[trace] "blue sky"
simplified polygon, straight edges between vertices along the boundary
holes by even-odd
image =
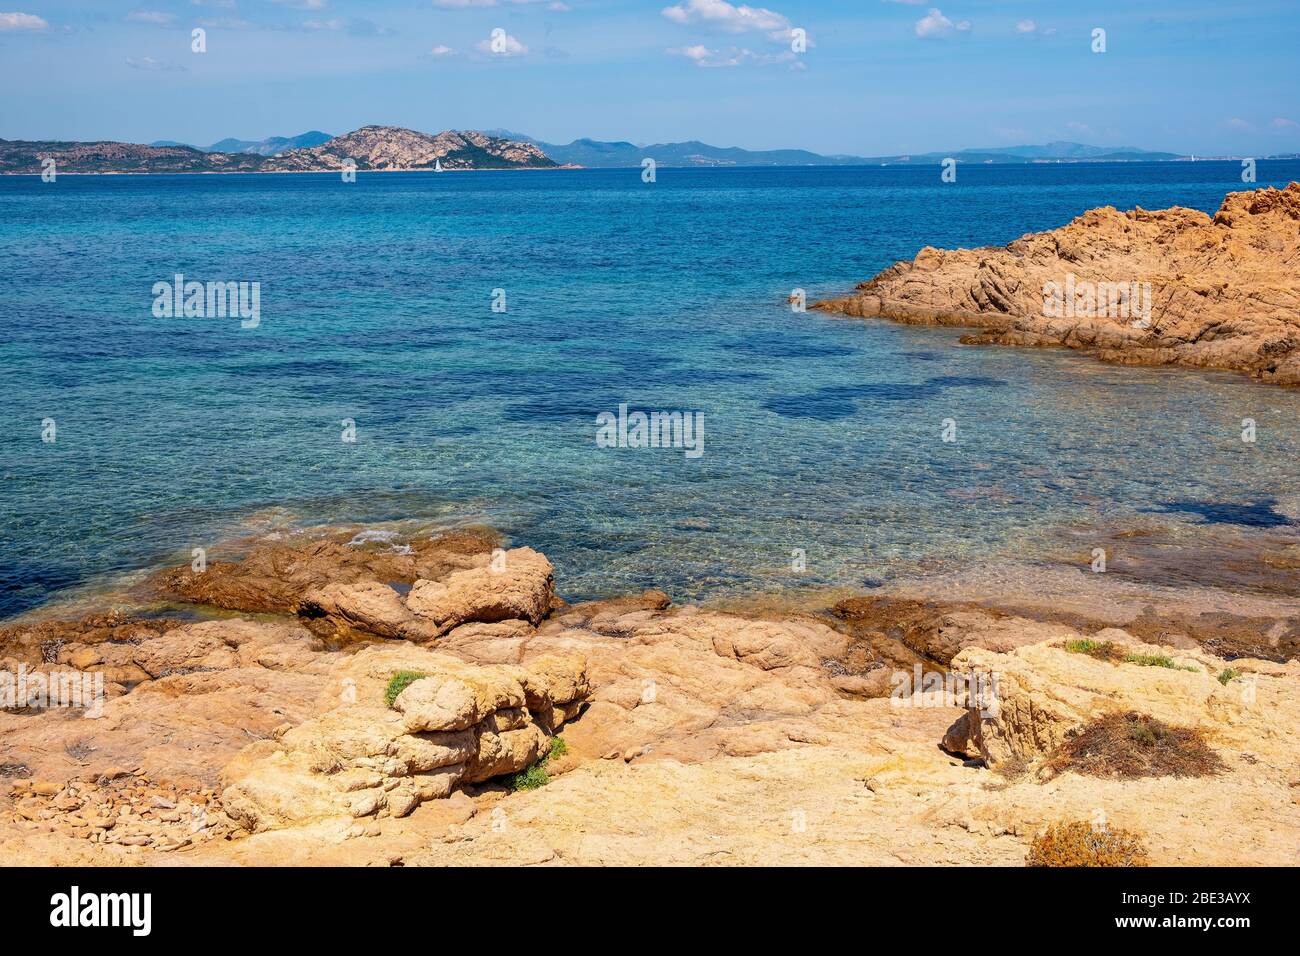
[[[372,122],[429,130],[502,127],[560,143],[582,136],[644,143],[690,139],[752,148],[803,147],[829,153],[882,154],[1065,140],[1212,155],[1262,155],[1300,150],[1300,24],[1295,0],[1065,3],[1033,0],[779,0],[749,6],[714,0],[151,0],[85,3],[0,0],[0,138],[178,140],[205,145],[226,136],[254,139],[318,129],[337,134]],[[206,29],[207,53],[191,53],[191,29]],[[807,31],[807,51],[790,49],[795,28]],[[1106,52],[1092,52],[1094,28],[1106,30]],[[503,32],[504,53],[490,51],[493,30]]]

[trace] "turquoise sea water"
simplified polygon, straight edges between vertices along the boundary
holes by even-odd
[[[659,585],[680,599],[826,585],[874,585],[915,567],[996,557],[1064,524],[1125,520],[1283,522],[1299,491],[1300,393],[1260,387],[1231,374],[1107,367],[1068,352],[956,347],[957,332],[793,314],[784,300],[797,287],[813,298],[842,292],[920,247],[992,244],[1060,225],[1093,205],[1216,208],[1227,191],[1241,188],[1238,163],[963,167],[950,185],[932,168],[660,169],[656,184],[641,183],[640,170],[371,174],[345,185],[334,175],[119,176],[0,179],[0,618],[119,573],[177,557],[243,529],[249,516],[278,507],[303,522],[425,517],[484,520],[551,556],[565,595],[582,598]],[[626,402],[634,409],[703,412],[705,455],[692,461],[679,449],[597,448],[595,417]],[[151,286],[179,272],[190,279],[259,281],[261,322],[252,330],[229,318],[155,318]],[[1259,186],[1300,179],[1300,162],[1259,162]],[[1258,420],[1259,442],[1240,441],[1241,418]],[[942,419],[957,420],[958,442],[940,442]],[[356,443],[341,442],[343,418],[356,421]],[[807,572],[791,571],[793,549],[807,552]],[[493,289],[504,289],[507,312],[492,312]],[[56,421],[57,441],[41,441],[45,418]]]

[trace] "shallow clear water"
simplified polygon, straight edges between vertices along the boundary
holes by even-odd
[[[1273,521],[1300,492],[1293,454],[1300,436],[1300,393],[1262,387],[1230,374],[1106,367],[1068,352],[956,347],[958,332],[792,314],[784,299],[797,286],[814,298],[841,292],[922,246],[1000,244],[1102,205],[1214,209],[1240,183],[1235,162],[1155,165],[963,167],[953,185],[928,168],[660,170],[657,184],[642,184],[639,170],[364,175],[350,185],[331,175],[0,178],[0,494],[0,616],[16,613],[66,589],[173,557],[238,531],[251,514],[282,507],[302,521],[371,521],[420,516],[483,519],[551,556],[565,595],[579,598],[659,585],[680,599],[826,585],[871,585],[919,566],[996,558],[1064,524],[1132,520],[1158,512],[1163,522]],[[705,455],[692,461],[679,449],[598,449],[595,417],[624,401],[636,409],[702,411]],[[180,272],[191,279],[260,281],[261,326],[248,330],[230,318],[154,318],[151,286]],[[1300,179],[1300,163],[1259,162],[1259,186]],[[1258,444],[1240,441],[1241,418],[1258,420]],[[958,442],[940,442],[942,419],[957,420]],[[42,419],[57,422],[57,442],[41,442]],[[356,420],[357,442],[341,442],[343,418]],[[791,572],[793,549],[807,551],[807,572]],[[490,310],[495,288],[505,289],[507,313]]]

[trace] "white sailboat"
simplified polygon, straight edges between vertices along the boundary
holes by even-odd
[[[443,170],[441,165],[440,158],[436,159],[435,168],[435,172],[442,172]]]

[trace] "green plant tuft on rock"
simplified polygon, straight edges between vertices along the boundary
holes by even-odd
[[[1186,665],[1178,665],[1172,658],[1162,655],[1152,655],[1128,653],[1119,645],[1111,641],[1100,641],[1088,638],[1068,640],[1064,645],[1066,652],[1083,654],[1101,660],[1113,663],[1123,663],[1199,672],[1197,668]]]
[[[504,781],[509,792],[517,792],[537,789],[549,783],[550,778],[545,765],[552,758],[559,758],[568,752],[567,744],[560,736],[552,738],[549,750],[541,759],[531,766],[506,777]]]
[[[1131,654],[1124,658],[1125,662],[1139,665],[1181,670],[1192,672],[1199,672],[1198,668],[1188,665],[1178,665],[1173,659],[1163,655]]]
[[[418,680],[428,676],[427,673],[411,671],[399,671],[394,673],[385,690],[385,702],[387,707],[392,707],[396,699],[406,687]]]
[[[537,789],[546,785],[550,779],[544,767],[545,758],[525,769],[506,777],[505,783],[510,792],[517,792]]]
[[[1124,659],[1123,651],[1112,641],[1099,641],[1085,638],[1067,641],[1064,646],[1066,651],[1072,653],[1081,653],[1099,660],[1118,662]]]

